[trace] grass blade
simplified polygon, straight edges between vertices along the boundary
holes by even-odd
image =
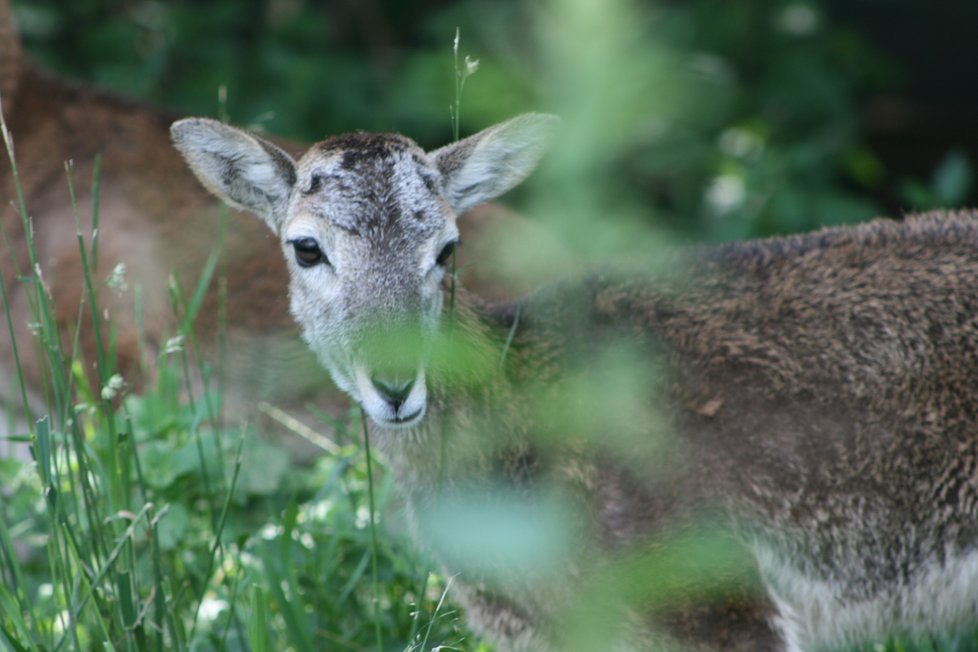
[[[381,624],[380,599],[380,589],[378,563],[378,548],[376,528],[376,510],[374,494],[374,485],[372,467],[372,459],[365,411],[361,410],[361,415],[366,463],[368,495],[370,539],[371,565],[372,582],[373,586],[375,617],[374,622],[377,646],[378,652],[383,652],[383,638]]]
[[[3,634],[6,641],[11,647],[19,652],[29,650],[33,652],[39,652],[39,648],[34,643],[29,628],[22,615],[23,611],[21,604],[5,586],[0,585],[0,606],[6,619],[10,619],[16,632],[9,631],[4,623],[0,620],[0,630]],[[27,641],[25,646],[19,641]]]
[[[270,652],[271,647],[267,625],[270,615],[267,606],[264,591],[258,584],[252,586],[252,616],[248,624],[248,637],[253,652]]]
[[[235,464],[230,484],[214,535],[214,541],[211,549],[205,578],[210,578],[214,569],[218,551],[221,547],[221,539],[224,527],[226,523],[231,503],[235,493],[241,469],[244,438],[244,427],[242,427],[235,458]],[[191,641],[197,625],[200,611],[206,589],[207,583],[203,582],[200,593],[197,597],[197,606],[194,612],[191,630]]]

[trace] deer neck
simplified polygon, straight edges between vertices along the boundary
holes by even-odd
[[[440,353],[441,345],[436,346],[428,367],[429,399],[426,417],[417,427],[407,430],[390,430],[372,426],[371,437],[403,486],[412,492],[424,495],[457,488],[463,477],[481,477],[475,472],[492,464],[495,453],[517,439],[517,434],[499,429],[501,424],[526,423],[525,419],[515,420],[497,413],[516,409],[518,405],[512,374],[522,350],[517,342],[520,326],[519,303],[489,303],[456,286],[453,302],[447,292],[439,341],[444,342],[445,354]]]

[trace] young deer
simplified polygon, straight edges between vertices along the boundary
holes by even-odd
[[[290,269],[290,308],[309,345],[336,381],[370,415],[371,432],[406,491],[419,539],[457,571],[450,544],[433,536],[425,516],[440,501],[475,490],[503,490],[531,504],[558,489],[571,507],[575,543],[564,573],[497,573],[464,568],[457,580],[472,625],[509,651],[566,649],[569,606],[579,599],[587,560],[653,549],[703,516],[722,514],[752,554],[767,597],[704,596],[646,610],[638,603],[604,649],[644,651],[677,642],[709,649],[813,650],[848,645],[898,632],[914,635],[978,624],[978,213],[935,214],[700,250],[676,257],[665,274],[596,273],[557,285],[518,302],[489,305],[453,286],[444,268],[458,240],[456,214],[516,186],[539,161],[557,120],[545,115],[524,115],[427,154],[401,135],[353,134],[321,141],[296,162],[279,148],[249,133],[206,119],[183,119],[172,126],[173,141],[204,185],[231,205],[258,214],[278,237]],[[585,420],[589,433],[574,427],[589,410],[602,410],[613,371],[601,357],[617,353],[656,373],[635,373],[617,387],[635,403],[611,422]],[[562,399],[562,389],[582,380],[597,399],[575,394],[575,406]],[[378,343],[377,333],[396,333],[404,344]],[[454,357],[439,354],[439,340],[455,341]],[[631,434],[622,450],[621,429]]]

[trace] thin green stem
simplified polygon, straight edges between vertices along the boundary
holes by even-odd
[[[29,220],[21,184],[12,140],[8,130],[1,106],[0,107],[0,129],[11,168],[15,190],[17,196],[19,213],[27,240],[32,271],[36,270],[36,252],[30,237]],[[34,438],[34,425],[29,417],[31,413],[30,405],[27,397],[22,365],[10,310],[10,304],[6,289],[6,281],[0,269],[0,291],[2,295],[5,317],[8,328],[24,413],[27,417],[30,438]]]
[[[2,270],[0,270],[0,297],[3,301],[4,313],[11,344],[11,348],[14,360],[14,364],[18,379],[18,385],[20,392],[21,401],[25,415],[30,415],[31,411],[29,402],[26,391],[26,384],[24,380],[18,345],[15,334],[10,308],[10,304],[6,289],[6,280],[3,275]],[[34,427],[28,417],[28,426],[31,436],[33,436]]]
[[[92,188],[92,217],[91,246],[90,257],[92,270],[97,274],[98,266],[98,259],[100,200],[101,168],[101,154],[97,154],[94,160],[94,164]]]
[[[206,412],[207,420],[215,431],[221,430],[221,423],[211,395],[211,370],[205,362],[197,336],[193,326],[203,304],[207,290],[213,277],[223,250],[227,227],[227,216],[221,220],[218,236],[218,242],[212,249],[199,278],[189,303],[185,299],[182,288],[175,282],[179,298],[179,306],[183,311],[181,326],[181,332],[189,346],[196,362],[196,368],[202,383],[202,398]],[[216,453],[217,474],[224,477],[223,457],[218,447]],[[188,392],[192,391],[189,382],[189,374],[187,374],[188,384]],[[185,353],[184,358],[185,365],[189,364]]]
[[[168,627],[172,637],[176,641],[176,628],[173,611],[165,608],[167,599],[164,583],[164,578],[157,525],[160,515],[156,513],[155,507],[151,502],[147,490],[147,484],[144,476],[138,448],[134,439],[131,448],[131,453],[138,486],[140,490],[142,503],[150,505],[147,516],[150,525],[148,529],[154,579],[154,587],[155,593],[154,606],[155,626],[151,628],[154,632],[156,643],[156,650],[163,650],[163,632],[164,622]],[[133,431],[132,418],[127,409],[124,405],[125,422],[131,439]]]
[[[360,412],[363,434],[367,476],[369,519],[371,543],[371,568],[374,598],[374,604],[375,616],[374,621],[378,652],[383,652],[384,648],[380,616],[380,591],[378,561],[378,548],[376,528],[376,513],[372,464],[372,457],[367,422],[366,412],[361,408]]]
[[[460,137],[460,116],[461,100],[465,82],[467,78],[476,72],[479,66],[479,61],[471,59],[467,56],[464,59],[464,67],[460,66],[459,57],[460,33],[460,29],[456,27],[456,32],[453,44],[454,74],[454,95],[455,93],[454,106],[450,105],[449,109],[452,121],[453,135],[455,141],[458,141]]]
[[[30,221],[15,155],[13,142],[6,123],[1,106],[0,107],[0,130],[11,167],[17,201],[18,211],[21,218],[28,245],[28,251],[32,270],[36,269],[38,259],[31,232]]]
[[[216,532],[218,520],[218,514],[210,498],[214,495],[211,488],[210,474],[200,432],[200,418],[198,414],[190,370],[189,356],[186,349],[188,344],[193,347],[194,334],[192,326],[195,313],[194,309],[188,306],[181,286],[175,276],[171,276],[170,289],[171,308],[174,314],[182,318],[180,332],[186,344],[181,348],[179,356],[181,370],[192,417],[189,430],[196,446],[204,491],[207,496],[211,514],[212,531]],[[204,385],[205,402],[207,391],[207,377],[202,378]],[[210,259],[216,265],[216,258],[213,253]],[[213,266],[208,265],[208,269],[213,270]],[[211,404],[207,403],[208,411]]]
[[[214,534],[215,538],[209,554],[208,565],[197,601],[190,632],[190,640],[192,640],[198,621],[200,610],[208,583],[214,570],[218,552],[221,548],[221,539],[227,519],[234,494],[236,490],[242,464],[242,457],[244,441],[244,425],[242,427],[235,457],[235,463],[230,484]]]

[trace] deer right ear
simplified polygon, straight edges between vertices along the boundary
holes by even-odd
[[[206,188],[232,206],[255,213],[277,232],[283,222],[290,194],[296,180],[295,161],[277,146],[240,129],[234,128],[215,120],[203,118],[189,118],[175,122],[171,127],[171,135],[175,146],[186,160],[192,170]]]

